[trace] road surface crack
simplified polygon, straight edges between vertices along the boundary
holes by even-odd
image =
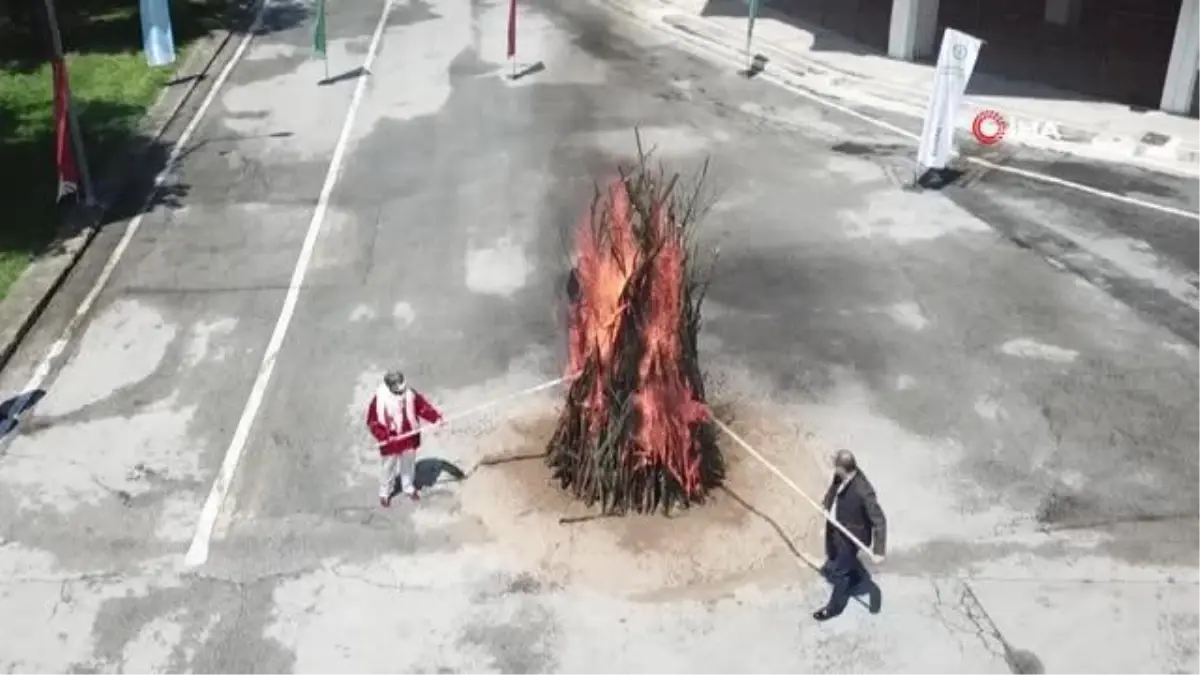
[[[111,571],[100,573],[83,573],[75,575],[59,576],[42,576],[10,577],[0,580],[0,586],[10,586],[30,584],[55,584],[60,585],[79,582],[84,582],[90,584],[101,583],[116,580],[123,576],[121,572]],[[60,588],[60,599],[63,595],[64,591]],[[70,598],[71,594],[66,591],[66,597]]]
[[[332,574],[337,577],[346,580],[351,580],[382,589],[405,592],[424,592],[434,590],[432,586],[419,586],[409,585],[398,582],[387,582],[381,581],[362,575],[342,571],[340,565],[333,565],[327,569]]]
[[[935,598],[933,610],[936,616],[955,638],[961,648],[965,646],[961,637],[974,638],[992,655],[1003,660],[1013,673],[1043,673],[1044,669],[1039,659],[1030,651],[1015,649],[1009,644],[987,612],[969,584],[960,580],[958,584],[957,597],[947,597],[935,580],[932,584]]]
[[[971,628],[963,623],[957,606],[951,604],[945,599],[940,585],[936,580],[932,580],[931,585],[933,589],[935,598],[933,610],[936,617],[958,644],[961,651],[965,651],[966,646],[962,636],[971,634]],[[992,652],[991,646],[985,643],[985,648]]]
[[[127,508],[133,505],[134,496],[128,491],[112,487],[99,478],[94,471],[78,460],[66,459],[59,457],[52,458],[29,455],[22,453],[6,453],[6,457],[28,461],[36,461],[52,463],[58,466],[67,465],[77,467],[95,485],[110,495]]]

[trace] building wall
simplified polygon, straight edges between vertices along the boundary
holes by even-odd
[[[1156,108],[1160,100],[1181,0],[1083,0],[1078,25],[1060,26],[1045,22],[1045,0],[1006,0],[999,2],[984,0],[941,0],[939,8],[939,27],[955,27],[983,38],[987,43],[976,70],[1016,79],[1033,81],[1095,97],[1147,108]]]
[[[882,52],[886,52],[888,37],[891,6],[891,0],[766,0],[771,8],[792,15],[801,20],[828,28]]]
[[[987,40],[976,71],[1077,92],[1084,97],[1104,99],[1152,109],[1159,105],[1177,18],[1182,0],[1084,0],[1077,26],[1058,26],[1045,22],[1045,0],[940,0],[938,37],[944,27],[954,27]],[[804,21],[828,28],[886,53],[892,0],[768,0],[770,6]]]

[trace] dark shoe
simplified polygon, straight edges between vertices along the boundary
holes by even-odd
[[[409,498],[414,502],[420,502],[420,495],[418,491],[414,489],[414,490],[409,493]]]
[[[876,584],[872,583],[868,591],[868,608],[871,614],[876,614],[880,613],[882,606],[882,593],[880,588]]]
[[[379,502],[380,506],[384,508],[389,508],[391,504],[391,499],[388,497],[380,497]]]
[[[835,617],[837,615],[831,614],[827,609],[823,608],[813,613],[813,618],[818,621],[822,622],[826,621]]]

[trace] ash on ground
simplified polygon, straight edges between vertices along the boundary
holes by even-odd
[[[727,437],[720,438],[728,467],[726,483],[704,503],[668,516],[656,515],[599,516],[599,506],[588,509],[554,484],[542,455],[555,428],[558,411],[548,406],[524,413],[487,436],[489,459],[512,459],[478,469],[463,485],[462,510],[482,522],[489,535],[522,564],[535,567],[546,582],[559,585],[583,584],[594,589],[650,601],[681,598],[704,599],[730,594],[741,586],[791,584],[817,578],[813,566],[822,559],[823,518],[802,498]],[[735,404],[713,408],[718,416],[814,499],[822,497],[826,477],[813,452],[804,443],[804,431],[783,423],[790,415],[766,405]]]

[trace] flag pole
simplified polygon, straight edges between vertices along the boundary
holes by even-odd
[[[753,31],[759,9],[760,0],[748,0],[748,16],[745,51],[746,53],[746,71],[748,76],[753,75],[753,59],[751,53]]]
[[[517,13],[516,0],[510,0],[509,7],[509,13],[507,27],[507,55],[510,61],[511,69],[511,79],[515,81],[517,77],[516,46],[516,29]]]
[[[314,55],[318,56],[323,60],[325,78],[323,82],[328,83],[329,79],[329,59],[327,49],[326,22],[326,13],[325,0],[316,0],[316,14],[313,33],[313,47]]]
[[[91,206],[96,204],[96,196],[94,192],[79,123],[77,118],[70,87],[67,85],[65,94],[68,119],[74,147],[73,152],[77,153],[78,166],[85,193],[85,204]],[[53,58],[63,62],[63,69],[66,67],[58,24],[52,0],[43,0],[52,41]]]

